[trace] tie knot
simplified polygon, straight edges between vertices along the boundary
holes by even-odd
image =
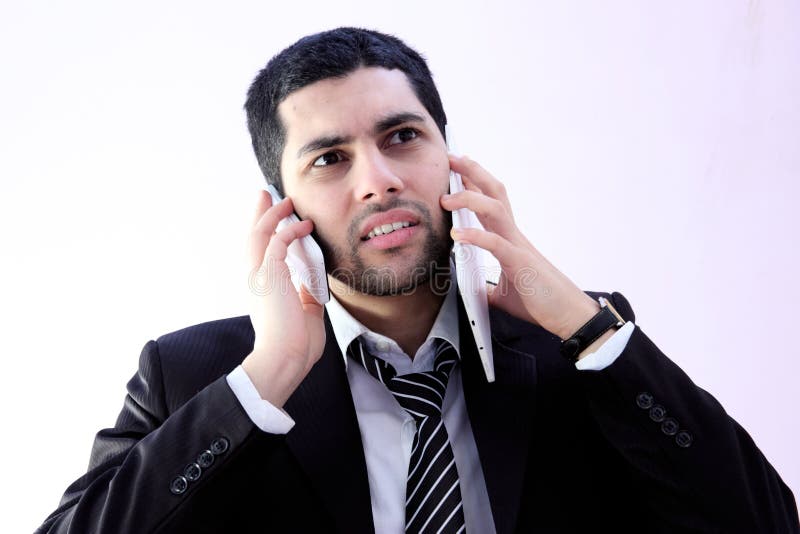
[[[458,359],[457,353],[450,343],[437,338],[434,342],[435,357],[434,370],[425,372],[413,373],[397,376],[396,370],[388,363],[376,357],[367,351],[360,339],[355,339],[348,349],[349,355],[358,362],[374,377],[386,385],[400,405],[418,421],[431,416],[441,417],[442,405],[447,386],[449,376]]]

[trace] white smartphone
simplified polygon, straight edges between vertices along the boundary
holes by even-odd
[[[487,290],[486,270],[483,265],[481,249],[474,245],[455,242],[454,251],[458,289],[463,301],[486,377],[488,382],[494,382],[495,378]],[[454,228],[482,228],[474,212],[466,207],[452,211],[452,223]],[[464,191],[464,186],[460,174],[450,170],[450,194]],[[451,128],[445,126],[448,150],[454,151]]]
[[[288,247],[286,262],[289,268],[294,286],[299,292],[301,283],[309,292],[322,306],[329,301],[330,297],[323,254],[319,246],[310,234],[292,242]],[[283,198],[274,186],[267,184],[267,190],[272,198],[273,205],[279,203]],[[281,220],[278,225],[276,231],[281,231],[287,224],[301,220],[293,213]]]

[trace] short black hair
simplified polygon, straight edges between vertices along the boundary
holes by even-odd
[[[327,78],[344,77],[361,67],[381,67],[392,70],[397,69],[405,73],[418,99],[432,117],[444,137],[445,133],[446,116],[437,90],[425,60],[421,55],[396,37],[371,30],[349,27],[343,27],[304,37],[272,58],[256,77],[249,88],[245,105],[248,127],[258,163],[267,181],[283,193],[280,165],[286,132],[277,111],[278,105],[291,93],[313,83]]]

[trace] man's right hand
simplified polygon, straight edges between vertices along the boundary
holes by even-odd
[[[291,223],[275,234],[278,222],[293,212],[292,200],[288,198],[273,206],[269,192],[261,191],[249,240],[249,254],[251,302],[250,318],[255,332],[254,350],[243,361],[242,366],[263,399],[281,408],[323,353],[325,342],[323,308],[304,287],[298,292],[291,281],[289,268],[285,260],[288,246],[295,240],[311,233],[314,224],[307,220]]]

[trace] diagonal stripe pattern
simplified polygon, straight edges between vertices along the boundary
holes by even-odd
[[[442,405],[450,373],[458,361],[458,355],[450,343],[440,339],[435,340],[436,357],[433,371],[398,376],[391,365],[369,353],[358,338],[348,346],[348,355],[363,366],[373,377],[385,384],[398,402],[416,420],[417,432],[414,437],[408,473],[406,495],[406,533],[464,533],[465,525],[458,474],[451,445],[442,418]]]

